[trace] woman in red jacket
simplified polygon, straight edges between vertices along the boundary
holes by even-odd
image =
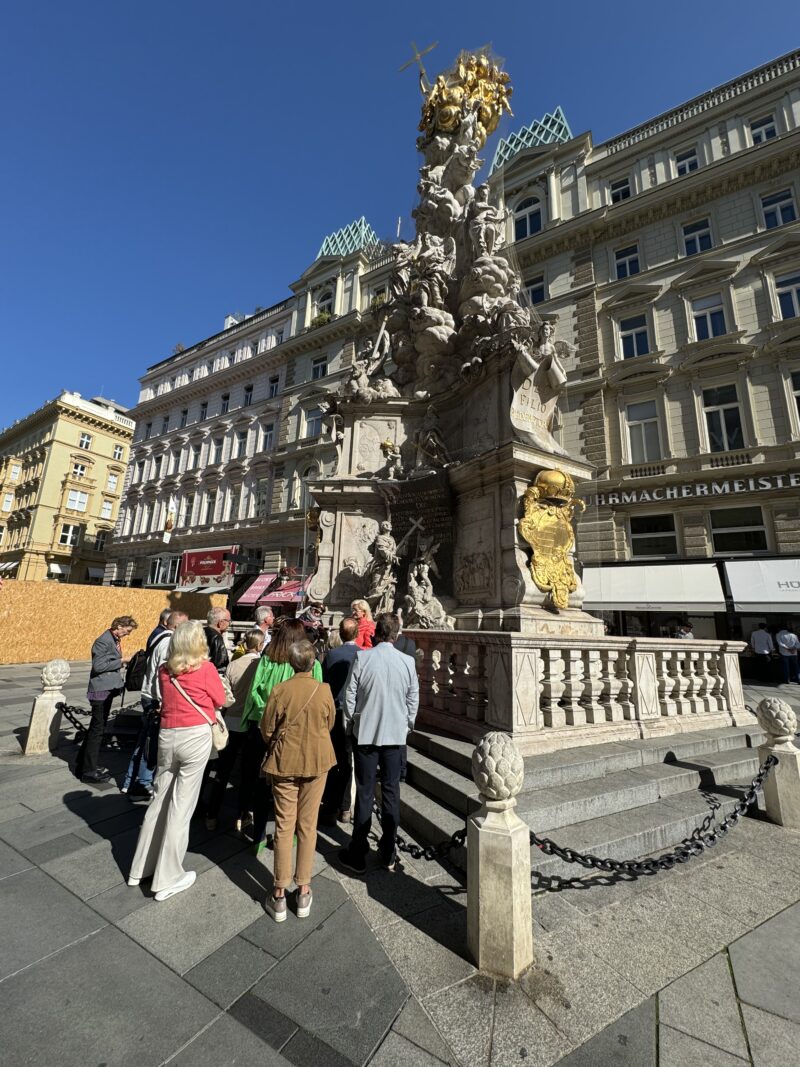
[[[370,607],[366,600],[354,600],[351,604],[351,610],[353,617],[358,621],[358,635],[356,638],[356,643],[358,647],[365,650],[373,647],[372,640],[375,630],[375,625]]]
[[[182,866],[188,844],[190,822],[201,788],[204,770],[212,748],[211,725],[218,709],[224,706],[225,694],[218,672],[208,659],[208,647],[201,622],[187,622],[178,626],[171,639],[166,663],[158,670],[162,702],[156,776],[154,782],[154,798],[148,808],[139,836],[128,883],[137,886],[142,879],[151,877],[156,900],[161,901],[190,887],[195,881],[196,871],[184,871]]]

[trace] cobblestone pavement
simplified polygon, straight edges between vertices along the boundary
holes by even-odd
[[[208,1065],[333,1065],[505,1067],[565,1063],[638,1067],[751,1063],[757,1067],[795,1063],[800,1026],[795,993],[800,977],[797,947],[800,930],[800,836],[751,818],[708,855],[656,878],[610,884],[592,877],[578,887],[534,896],[536,966],[517,985],[477,974],[466,953],[465,891],[460,874],[443,864],[408,860],[398,874],[373,869],[362,879],[338,869],[335,852],[347,839],[342,827],[319,835],[313,918],[275,925],[262,909],[271,881],[271,852],[256,858],[232,828],[232,812],[224,808],[218,833],[193,828],[187,865],[199,873],[193,890],[158,905],[145,889],[124,884],[143,809],[119,794],[114,783],[89,789],[70,774],[76,749],[67,730],[54,756],[23,758],[19,744],[39,681],[36,665],[0,667],[0,981],[4,1009],[0,1017],[0,1046],[7,1066],[57,1061],[63,1067],[178,1064]],[[86,664],[75,664],[66,692],[69,701],[85,706]],[[128,752],[111,747],[103,757],[119,780]]]

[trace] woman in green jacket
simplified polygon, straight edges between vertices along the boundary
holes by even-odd
[[[247,734],[243,759],[242,774],[248,776],[254,798],[254,849],[257,855],[265,846],[264,836],[268,819],[270,792],[267,778],[261,777],[261,768],[266,752],[266,744],[261,735],[260,724],[266,705],[275,686],[293,676],[295,672],[289,662],[289,650],[293,644],[307,638],[302,622],[289,618],[278,620],[273,628],[270,642],[259,662],[241,719],[241,730]],[[311,674],[319,683],[323,680],[319,662],[315,661]]]

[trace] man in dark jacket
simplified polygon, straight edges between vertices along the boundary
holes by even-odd
[[[91,650],[92,661],[87,693],[91,708],[92,716],[76,761],[75,774],[85,782],[97,784],[107,781],[110,776],[109,770],[98,765],[98,757],[106,723],[108,719],[113,698],[124,687],[121,670],[128,662],[121,653],[121,640],[138,627],[136,621],[131,616],[121,616],[114,619],[109,629],[99,636],[94,643]]]
[[[326,825],[335,825],[337,819],[344,822],[349,822],[352,785],[353,763],[352,737],[345,733],[343,722],[343,709],[344,689],[351,664],[358,650],[356,639],[358,635],[358,621],[351,617],[346,617],[340,622],[339,629],[342,645],[327,652],[322,665],[322,680],[330,686],[336,709],[336,719],[331,738],[338,765],[329,771],[321,807],[321,821]]]
[[[209,656],[210,660],[220,674],[224,674],[229,664],[229,655],[222,635],[227,631],[230,625],[231,617],[230,613],[226,608],[214,607],[207,614],[207,625],[203,628],[209,648]]]

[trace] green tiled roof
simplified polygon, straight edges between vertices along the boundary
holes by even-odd
[[[324,256],[344,256],[349,255],[362,248],[378,243],[378,237],[373,229],[363,216],[349,225],[328,234],[322,243],[317,258]]]
[[[490,173],[508,161],[523,149],[551,143],[564,143],[573,136],[563,110],[558,105],[552,113],[547,113],[539,120],[535,120],[529,125],[499,142],[491,168]]]

